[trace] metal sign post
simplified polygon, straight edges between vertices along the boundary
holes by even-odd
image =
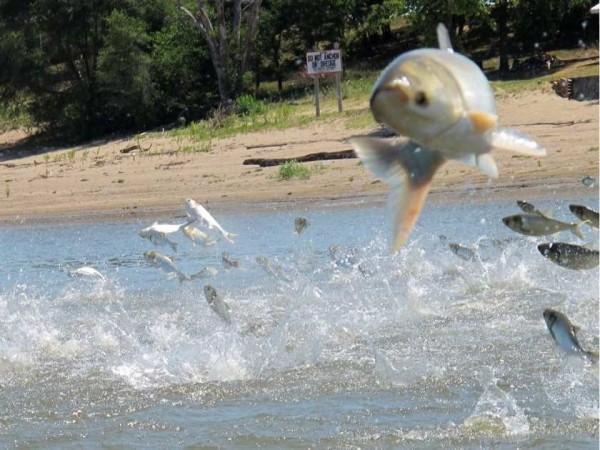
[[[341,76],[342,68],[341,50],[337,49],[313,52],[308,52],[306,56],[307,58],[307,71],[308,75],[312,75],[314,79],[315,95],[316,116],[320,117],[319,83],[319,76],[322,74],[335,74],[336,86],[336,92],[338,104],[338,111],[342,112]]]

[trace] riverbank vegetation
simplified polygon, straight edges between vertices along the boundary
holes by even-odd
[[[586,47],[598,48],[598,20],[589,13],[590,1],[469,0],[462,2],[411,0],[337,0],[329,2],[281,0],[224,1],[112,0],[83,2],[72,0],[0,0],[0,122],[3,128],[28,126],[63,143],[87,140],[112,133],[127,133],[170,128],[199,140],[268,127],[296,126],[313,119],[312,80],[305,74],[305,55],[308,50],[329,49],[337,42],[342,47],[344,64],[343,91],[347,120],[366,122],[372,120],[364,107],[352,108],[359,103],[363,104],[380,69],[398,53],[425,45],[435,45],[435,24],[440,20],[447,25],[456,48],[481,64],[502,94],[568,73],[598,74],[597,65],[572,64],[524,69],[518,64],[532,56],[561,49],[564,59],[586,59]],[[322,79],[323,119],[333,115],[334,91],[331,80]]]

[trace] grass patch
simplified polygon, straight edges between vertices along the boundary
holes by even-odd
[[[311,173],[310,169],[306,166],[300,164],[295,161],[291,161],[283,164],[279,167],[278,174],[278,179],[281,181],[288,180],[296,178],[301,179],[306,179],[310,178]]]
[[[17,99],[12,102],[5,104],[0,103],[0,131],[4,131],[22,128],[28,129],[33,127],[34,123],[30,115],[25,112],[26,107],[24,99]]]
[[[308,179],[314,174],[320,174],[325,171],[325,167],[321,162],[311,167],[306,166],[301,164],[296,161],[291,161],[283,164],[279,166],[277,177],[278,181],[284,181],[294,179]]]
[[[199,145],[187,146],[182,147],[181,150],[182,153],[189,153],[193,154],[198,153],[209,153],[212,149],[212,144],[210,140],[208,141],[203,142]]]

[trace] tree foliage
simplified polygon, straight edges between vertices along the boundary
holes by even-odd
[[[28,112],[39,127],[58,135],[79,139],[110,133],[145,129],[177,120],[182,116],[191,120],[203,117],[219,105],[227,105],[252,88],[248,80],[253,73],[257,87],[260,80],[276,80],[282,93],[284,81],[302,72],[306,51],[329,48],[340,42],[346,63],[383,49],[392,56],[408,47],[402,39],[420,37],[423,45],[435,45],[435,27],[438,22],[445,22],[457,50],[469,54],[487,52],[483,57],[500,56],[500,70],[510,70],[509,59],[550,48],[597,43],[598,19],[589,15],[590,1],[584,0],[262,0],[0,0],[0,102],[26,101]],[[397,29],[399,22],[403,27],[400,34]]]

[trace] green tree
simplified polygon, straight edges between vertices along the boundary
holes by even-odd
[[[54,134],[78,138],[86,138],[110,132],[145,128],[174,119],[184,111],[197,116],[214,105],[214,99],[208,92],[214,88],[206,54],[206,46],[198,39],[193,26],[183,21],[181,14],[172,0],[9,0],[0,0],[0,64],[0,100],[9,101],[23,94],[29,99],[29,110],[36,124]],[[177,88],[190,89],[194,93],[183,92]]]
[[[208,45],[217,80],[220,102],[223,107],[227,107],[241,94],[244,75],[247,71],[251,48],[256,37],[262,0],[234,0],[230,2],[223,0],[214,0],[210,2],[203,0],[198,0],[196,10],[192,11],[184,6],[179,7],[191,18]]]
[[[172,16],[165,27],[154,35],[151,59],[152,80],[154,85],[155,100],[160,110],[161,116],[168,120],[175,118],[197,119],[205,116],[207,112],[219,103],[219,97],[216,79],[207,47],[188,18],[178,14]]]
[[[460,51],[465,51],[463,39],[463,35],[467,29],[467,24],[472,27],[486,20],[489,13],[488,2],[485,0],[406,0],[406,15],[412,25],[418,30],[423,30],[428,45],[433,45],[437,42],[436,37],[436,25],[440,22],[444,23],[448,29],[453,46]]]
[[[106,18],[106,29],[103,46],[98,51],[98,95],[101,100],[100,114],[109,123],[105,123],[107,129],[114,130],[125,130],[145,127],[151,122],[155,114],[154,105],[154,91],[150,75],[150,56],[148,50],[150,46],[150,36],[147,31],[147,24],[141,19],[132,17],[121,11],[115,10]]]

